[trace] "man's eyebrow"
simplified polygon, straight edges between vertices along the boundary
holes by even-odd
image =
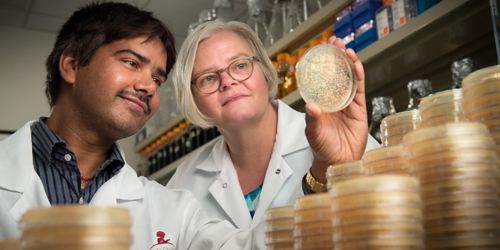
[[[114,53],[115,55],[120,54],[131,54],[138,58],[142,63],[149,64],[151,60],[142,55],[132,50],[128,49],[122,49],[124,50],[119,50]],[[167,74],[165,70],[160,68],[159,67],[156,71],[156,74],[165,78],[167,78]]]
[[[119,50],[113,53],[116,55],[121,54],[131,54],[138,58],[141,62],[146,64],[150,63],[150,59],[149,59],[142,55],[132,50],[128,49],[121,49],[123,50]]]

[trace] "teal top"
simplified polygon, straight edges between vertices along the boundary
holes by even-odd
[[[245,200],[251,216],[253,218],[255,211],[257,207],[258,202],[262,189],[262,184],[255,189],[249,193],[244,195]]]

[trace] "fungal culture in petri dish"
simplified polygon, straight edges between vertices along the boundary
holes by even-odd
[[[353,99],[357,89],[354,69],[351,61],[343,50],[329,44],[323,44],[312,48],[297,62],[296,77],[298,87],[300,94],[306,103],[314,103],[320,107],[324,112],[335,112],[343,109],[349,105]]]

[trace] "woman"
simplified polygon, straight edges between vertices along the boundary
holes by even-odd
[[[364,90],[364,74],[362,65],[352,49],[346,52],[354,63],[358,81],[358,89],[354,101],[344,110],[334,113],[322,113],[317,106],[306,104],[307,117],[278,100],[274,100],[278,81],[276,73],[261,42],[246,24],[235,22],[223,23],[216,21],[202,24],[187,37],[179,52],[173,75],[178,104],[182,112],[192,123],[202,127],[216,126],[222,136],[213,141],[183,163],[167,185],[172,188],[185,188],[191,190],[211,215],[232,222],[237,228],[250,229],[263,221],[263,215],[268,208],[293,204],[296,198],[308,193],[324,191],[326,169],[331,164],[360,159],[369,139],[368,148],[378,147],[378,142],[368,137],[366,108]],[[345,49],[343,42],[333,37],[328,42]]]

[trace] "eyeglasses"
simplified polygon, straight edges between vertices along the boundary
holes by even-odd
[[[230,63],[226,68],[217,70],[218,71],[203,74],[194,79],[191,83],[202,93],[209,94],[216,92],[219,88],[221,84],[221,72],[227,72],[230,77],[234,80],[239,81],[243,81],[248,79],[252,75],[253,71],[253,63],[260,60],[257,57],[253,56],[252,57],[244,58],[237,59]]]

